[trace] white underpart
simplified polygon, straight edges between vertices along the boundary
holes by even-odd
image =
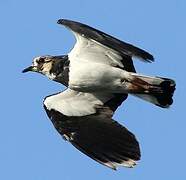
[[[77,41],[74,47],[69,54],[70,65],[69,70],[69,88],[79,91],[86,92],[91,92],[104,91],[108,89],[111,92],[115,92],[119,90],[120,86],[124,86],[121,83],[121,79],[129,77],[129,73],[116,67],[124,67],[121,61],[122,57],[116,51],[109,48],[93,40],[83,37],[78,34],[73,32],[75,35]]]
[[[127,78],[129,73],[118,68],[110,67],[112,66],[96,63],[90,63],[79,60],[80,61],[74,61],[71,65],[70,63],[69,80],[69,88],[73,89],[78,91],[91,92],[99,91],[107,89],[113,91],[115,91],[118,86],[121,86],[121,79],[125,78],[126,77]]]
[[[103,45],[96,41],[91,39],[87,39],[87,38],[82,36],[77,33],[73,32],[76,38],[76,43],[74,47],[68,55],[70,60],[75,61],[80,61],[78,60],[85,61],[91,63],[97,63],[114,66],[118,66],[123,67],[122,61],[121,63],[122,58],[118,52],[114,50]]]
[[[118,68],[118,66],[124,68],[122,62],[121,63],[122,57],[117,51],[107,47],[96,41],[91,39],[88,39],[84,36],[72,31],[76,38],[76,43],[74,47],[68,55],[70,60],[69,73],[69,88],[77,91],[86,92],[98,92],[103,91],[101,92],[124,93],[128,93],[132,92],[131,89],[131,81],[137,77],[150,84],[154,85],[158,85],[162,82],[161,78],[151,77],[125,71],[125,70]],[[150,96],[142,95],[143,96],[137,95],[139,97],[150,102],[155,103],[156,99]]]
[[[47,97],[44,102],[44,104],[47,108],[49,110],[53,109],[67,116],[83,116],[93,114],[96,112],[96,108],[95,108],[97,105],[102,106],[104,102],[105,102],[111,98],[113,96],[109,94],[104,95],[101,93],[94,94],[78,92],[70,89],[65,90],[65,91],[55,95]]]

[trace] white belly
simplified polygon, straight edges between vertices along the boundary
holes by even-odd
[[[76,62],[73,62],[70,67],[69,78],[69,88],[80,91],[85,91],[89,92],[101,90],[113,90],[113,88],[117,88],[115,86],[121,85],[121,79],[123,78],[126,71],[124,71],[118,68],[113,67],[108,65],[97,63],[84,62],[80,63],[80,61]]]

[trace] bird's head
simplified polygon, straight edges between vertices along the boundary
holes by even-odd
[[[44,75],[45,75],[51,79],[53,79],[56,77],[52,77],[58,74],[63,70],[63,66],[66,59],[66,56],[53,56],[47,55],[45,56],[39,56],[33,59],[32,65],[26,68],[22,71],[23,73],[31,71],[31,72],[35,72],[40,73]]]
[[[53,56],[46,55],[48,56],[39,56],[33,59],[32,65],[26,68],[22,71],[23,73],[31,71],[32,72],[37,72],[42,74],[46,74],[47,73],[51,70],[54,59]]]

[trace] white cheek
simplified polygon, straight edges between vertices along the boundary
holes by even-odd
[[[50,74],[47,72],[45,75],[51,80],[55,79],[56,77],[56,75],[52,74],[54,73]]]
[[[36,61],[33,61],[33,64],[32,62],[33,66],[36,66],[37,68],[38,64]]]
[[[53,80],[53,79],[57,76],[52,73],[50,73],[50,68],[51,70],[52,64],[51,63],[48,63],[44,64],[42,71],[42,74],[46,75],[48,78]]]

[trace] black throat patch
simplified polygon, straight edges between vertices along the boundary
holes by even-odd
[[[68,56],[66,55],[62,56],[58,56],[54,57],[56,58],[54,62],[53,63],[52,67],[50,71],[50,74],[54,74],[56,76],[54,80],[55,81],[61,83],[66,86],[68,86],[69,78],[69,67],[70,61],[68,60]]]

